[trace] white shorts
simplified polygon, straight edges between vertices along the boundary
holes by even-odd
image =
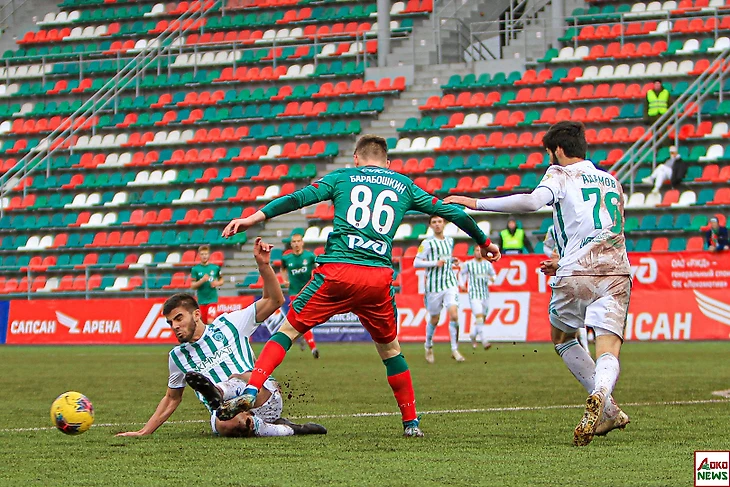
[[[573,333],[577,330],[586,326],[607,330],[623,339],[631,291],[631,280],[629,276],[572,276],[570,277],[557,277],[551,285],[552,289],[552,296],[549,308],[549,316],[552,326],[567,333]]]
[[[429,315],[433,316],[440,315],[442,309],[451,307],[452,306],[458,306],[458,288],[454,287],[439,292],[425,293],[425,306]]]
[[[473,316],[480,315],[486,315],[489,309],[489,298],[480,299],[482,298],[470,298],[470,306]]]
[[[261,406],[250,410],[252,414],[260,418],[267,423],[271,423],[280,418],[283,410],[283,398],[280,391],[278,383],[274,380],[270,378],[264,383],[264,386],[271,394],[270,398]],[[213,411],[210,419],[212,432],[217,435],[218,433],[216,426],[216,411]]]

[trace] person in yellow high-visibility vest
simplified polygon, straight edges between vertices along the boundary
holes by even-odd
[[[646,97],[645,118],[647,123],[651,123],[667,111],[669,106],[671,105],[671,98],[669,90],[665,88],[660,80],[656,80],[652,89],[647,92]]]
[[[503,254],[510,254],[533,253],[533,249],[531,244],[527,238],[523,229],[518,227],[515,218],[510,218],[507,224],[507,228],[500,232],[501,249]]]

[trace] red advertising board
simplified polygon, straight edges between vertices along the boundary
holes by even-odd
[[[730,289],[730,252],[715,253],[711,252],[688,252],[684,253],[629,253],[634,290],[713,290]],[[539,262],[548,258],[542,255],[527,254],[516,256],[504,256],[494,265],[497,276],[495,284],[490,289],[500,292],[515,291],[549,292],[546,277],[539,272]],[[402,263],[401,292],[405,294],[423,294],[423,278],[426,269],[414,269],[412,259],[404,259]]]
[[[96,299],[92,300],[41,300],[31,301],[17,300],[11,302],[8,321],[6,343],[11,344],[133,344],[176,343],[176,340],[162,314],[163,299]],[[234,298],[220,298],[219,308],[224,312],[242,308],[253,302],[253,298],[249,296]]]
[[[697,252],[693,253],[633,253],[629,255],[633,280],[633,287],[625,336],[626,340],[687,340],[730,339],[730,253]],[[497,341],[550,341],[550,327],[547,315],[550,292],[547,278],[539,272],[539,262],[547,258],[539,255],[503,256],[495,265],[497,276],[490,297],[490,310],[486,317],[490,339]],[[423,305],[423,269],[413,269],[412,260],[404,263],[401,278],[403,293],[397,296],[399,311],[399,338],[403,341],[420,341],[424,340],[427,315]],[[461,338],[467,339],[473,322],[467,297],[460,295],[460,308]],[[435,337],[436,341],[448,341],[448,326],[438,326]],[[442,324],[447,322],[444,314]]]
[[[730,295],[725,291],[674,290],[668,291],[636,290],[632,292],[625,333],[625,340],[730,340]],[[485,320],[489,339],[493,341],[550,341],[550,327],[547,313],[550,293],[522,292],[505,293],[495,292],[490,295],[491,306]],[[401,295],[396,297],[399,314],[399,339],[404,342],[424,340],[427,314],[423,306],[423,297],[419,295]],[[466,295],[460,295],[460,335],[463,340],[467,340],[473,321]],[[442,315],[442,321],[436,332],[435,341],[449,341],[447,319]]]
[[[625,335],[626,340],[685,340],[730,339],[730,253],[631,253],[630,257],[633,280],[633,288]],[[163,299],[99,299],[95,300],[63,300],[11,301],[7,326],[6,344],[126,344],[175,343],[175,339],[161,313]],[[546,258],[539,255],[504,256],[495,266],[497,277],[490,296],[491,306],[486,318],[490,340],[499,341],[550,341],[550,328],[547,313],[550,296],[548,280],[539,270],[539,262]],[[423,277],[420,269],[414,269],[411,262],[404,262],[401,277],[402,292],[395,297],[399,310],[399,338],[404,341],[423,341],[427,316],[423,302]],[[467,340],[473,320],[466,295],[460,295],[461,338]],[[254,297],[220,298],[219,312],[233,311],[251,303]],[[448,331],[445,314],[434,338],[438,341],[448,341]]]

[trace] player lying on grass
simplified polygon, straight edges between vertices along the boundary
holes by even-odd
[[[264,284],[262,299],[244,309],[221,315],[208,327],[203,323],[198,303],[192,295],[185,293],[175,294],[164,303],[163,312],[180,344],[169,352],[169,376],[167,392],[146,424],[138,431],[121,433],[117,436],[145,436],[153,433],[173,414],[181,402],[186,381],[195,391],[198,397],[210,411],[211,428],[216,435],[232,437],[267,436],[288,436],[296,434],[326,434],[326,428],[310,423],[298,426],[281,417],[283,401],[278,384],[272,379],[267,380],[252,409],[224,420],[217,417],[217,411],[223,401],[240,395],[246,386],[254,366],[254,355],[248,339],[257,327],[281,306],[284,300],[280,285],[270,263],[271,246],[257,238],[254,245],[254,257]]]
[[[584,415],[574,432],[574,445],[581,446],[590,444],[595,434],[604,434],[612,429],[625,427],[629,420],[612,399],[611,395],[619,376],[620,367],[618,360],[629,303],[631,286],[629,262],[626,251],[623,227],[623,192],[620,183],[608,173],[598,169],[586,157],[587,145],[583,123],[565,121],[553,125],[544,136],[543,144],[551,159],[551,165],[533,193],[477,200],[461,196],[451,196],[445,200],[479,210],[511,213],[536,211],[546,205],[552,205],[559,259],[556,267],[552,260],[543,261],[542,269],[547,274],[556,276],[551,284],[552,296],[549,308],[549,317],[552,327],[552,337],[556,350],[568,368],[589,394]],[[578,344],[576,330],[590,325],[596,334],[596,361]]]
[[[393,237],[407,210],[439,215],[460,227],[478,243],[485,256],[494,260],[499,259],[499,250],[478,227],[475,221],[459,208],[448,205],[417,187],[411,179],[388,169],[387,142],[381,137],[366,134],[357,141],[353,157],[355,167],[334,171],[308,186],[289,195],[276,199],[250,217],[234,220],[224,229],[223,236],[229,237],[266,220],[326,200],[334,201],[334,227],[328,238],[325,253],[320,256],[312,278],[293,301],[286,320],[265,346],[255,365],[249,384],[242,396],[226,403],[221,409],[221,418],[254,407],[260,390],[267,378],[283,360],[293,341],[302,334],[337,314],[353,312],[368,331],[385,366],[389,383],[401,412],[405,436],[424,436],[419,427],[411,376],[397,339],[397,312],[393,287],[392,248]]]

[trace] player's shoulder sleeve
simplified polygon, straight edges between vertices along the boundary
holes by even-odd
[[[199,274],[199,270],[197,266],[193,266],[191,269],[191,276],[196,280],[200,278]]]
[[[311,260],[316,260],[316,256],[313,252],[309,251],[305,251],[306,257]]]
[[[177,347],[169,352],[169,361],[168,359],[169,370],[168,387],[174,389],[185,388],[185,373],[182,368],[180,361],[176,354]]]
[[[422,241],[419,246],[417,252],[416,258],[427,260],[430,255],[431,250],[431,246],[430,239],[427,238]]]
[[[256,321],[256,302],[246,307],[246,308],[228,313],[224,317],[235,327],[239,334],[248,337],[252,335],[255,330],[261,323]]]
[[[321,177],[312,183],[313,186],[322,192],[326,192],[328,194],[332,194],[337,185],[343,178],[347,176],[348,168],[343,168],[331,172]]]
[[[567,173],[563,167],[556,165],[551,165],[548,169],[537,187],[544,187],[548,189],[552,192],[553,199],[549,204],[554,204],[565,198],[566,191]]]

